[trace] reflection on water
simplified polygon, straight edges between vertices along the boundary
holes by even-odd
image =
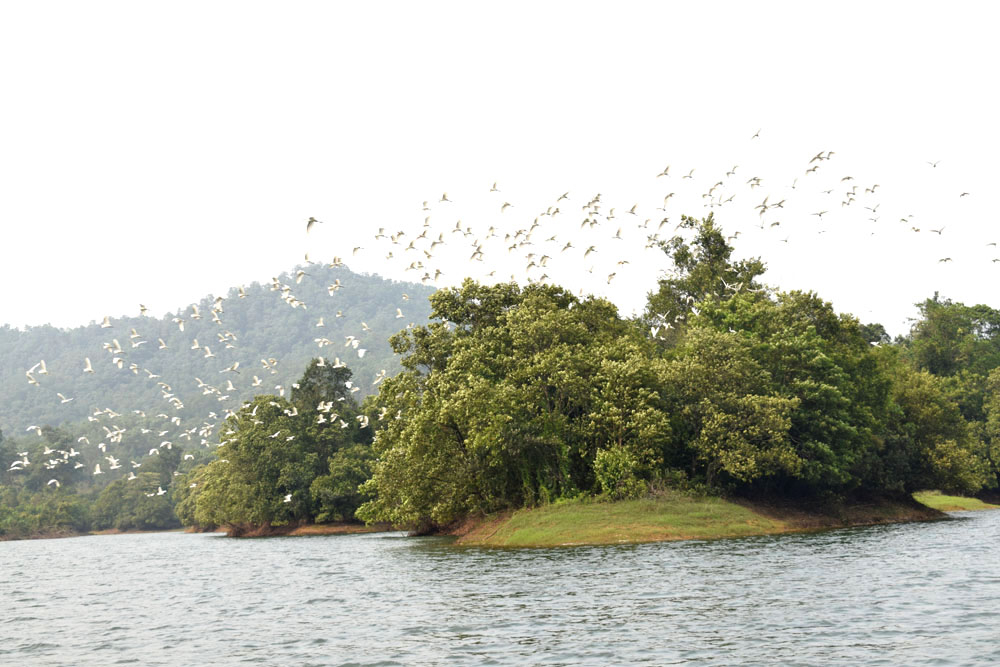
[[[0,642],[0,665],[346,664],[732,664],[988,664],[1000,662],[1000,632],[993,609],[1000,597],[1000,512],[960,513],[951,521],[728,540],[535,550],[460,548],[444,538],[408,538],[398,533],[234,541],[207,534],[162,533],[0,543],[0,622],[7,640]]]

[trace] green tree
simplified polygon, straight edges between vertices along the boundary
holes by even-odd
[[[660,404],[657,354],[635,325],[620,319],[611,303],[598,299],[581,300],[555,286],[503,284],[489,287],[467,280],[461,288],[442,290],[431,297],[432,315],[443,321],[398,334],[390,341],[402,357],[403,373],[383,383],[375,405],[382,416],[374,446],[378,457],[372,479],[363,488],[372,498],[358,510],[361,518],[423,528],[450,523],[470,512],[485,512],[540,503],[598,488],[592,464],[597,451],[622,447],[635,455],[637,474],[648,478],[661,456],[669,425],[655,409]]]
[[[310,487],[310,492],[316,511],[315,522],[320,523],[331,521],[351,521],[355,519],[355,513],[364,500],[359,487],[371,478],[374,455],[370,443],[352,445],[339,449],[329,459],[328,474],[315,478]]]
[[[916,371],[893,352],[884,353],[884,363],[891,380],[890,404],[886,412],[882,437],[872,457],[871,466],[876,488],[907,493],[923,489],[942,489],[965,493],[976,492],[985,482],[985,471],[976,454],[976,441],[969,423],[964,419],[958,406],[948,395],[944,387],[944,380],[925,371]]]
[[[753,356],[753,348],[749,340],[738,335],[696,326],[688,330],[681,343],[673,352],[665,379],[665,391],[669,394],[675,434],[672,466],[686,469],[693,480],[702,480],[710,487],[730,488],[747,485],[761,478],[772,478],[780,474],[794,478],[800,475],[806,462],[794,445],[790,436],[791,416],[801,403],[799,397],[783,397],[777,394],[770,374]]]
[[[840,493],[864,486],[867,482],[866,467],[870,451],[875,445],[888,400],[889,380],[881,370],[872,348],[862,333],[857,320],[847,315],[837,315],[831,306],[813,293],[794,292],[778,293],[772,300],[755,294],[739,294],[723,301],[709,299],[704,302],[696,322],[713,327],[718,331],[734,331],[749,344],[753,359],[769,374],[772,395],[797,401],[790,417],[789,438],[801,463],[798,474],[771,477],[763,488],[790,493],[825,491]]]
[[[150,472],[141,472],[134,480],[121,479],[111,483],[102,490],[94,503],[92,510],[94,525],[96,529],[137,530],[152,530],[172,528],[180,525],[166,491],[160,484],[160,477],[158,473]]]
[[[756,279],[765,272],[765,266],[759,258],[735,261],[732,257],[734,250],[711,214],[702,220],[683,215],[678,229],[695,230],[694,238],[690,242],[680,235],[660,242],[659,246],[673,266],[666,276],[658,280],[657,289],[648,295],[645,317],[646,324],[654,327],[669,324],[676,330],[675,323],[683,322],[694,306],[710,296],[721,299],[740,293],[764,290]],[[660,334],[668,341],[675,341],[676,335]]]
[[[228,526],[235,533],[298,522],[353,519],[353,511],[359,503],[357,486],[366,480],[371,457],[371,429],[368,425],[368,416],[361,413],[355,400],[350,370],[313,358],[294,388],[290,400],[268,395],[258,397],[226,421],[226,432],[230,435],[217,450],[218,459],[190,472],[185,480],[191,491],[177,491],[178,508],[184,522],[205,526]]]
[[[308,488],[313,479],[318,457],[299,439],[298,421],[289,415],[293,406],[283,398],[263,394],[226,421],[233,434],[217,451],[219,458],[206,466],[201,490],[196,496],[195,521],[201,525],[228,525],[237,531],[283,524],[308,517]]]
[[[988,375],[987,391],[984,403],[985,420],[980,426],[980,457],[984,464],[986,477],[985,486],[994,490],[1000,488],[1000,369],[995,369]]]
[[[916,368],[947,379],[944,384],[945,389],[957,403],[967,420],[984,421],[983,402],[988,374],[1000,365],[1000,311],[984,305],[969,306],[940,297],[936,294],[918,305],[920,316],[913,325],[906,343],[907,355]]]

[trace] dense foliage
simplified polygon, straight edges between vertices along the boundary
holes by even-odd
[[[102,410],[79,412],[89,420],[58,428],[42,424],[31,433],[0,440],[0,536],[71,533],[85,530],[225,526],[233,533],[262,532],[287,524],[364,519],[430,531],[474,514],[538,505],[583,495],[633,499],[666,486],[769,497],[827,498],[869,494],[905,494],[930,487],[961,493],[1000,492],[1000,311],[934,297],[923,302],[909,335],[892,341],[878,323],[862,324],[812,293],[775,291],[759,281],[765,266],[758,258],[739,261],[712,217],[682,220],[684,234],[659,245],[673,270],[656,284],[641,318],[623,319],[611,303],[546,284],[464,284],[430,294],[428,306],[412,308],[426,324],[404,327],[380,298],[365,323],[372,354],[357,360],[364,383],[342,364],[311,356],[298,382],[268,372],[268,386],[233,388],[233,408],[221,408],[219,390],[198,380],[201,395],[182,399],[209,416],[181,429],[174,402],[163,414]],[[224,311],[254,355],[295,357],[316,342],[316,313],[297,307],[256,315],[232,295]],[[128,371],[104,368],[99,374],[92,405],[149,400]],[[30,335],[35,346],[91,333],[2,330],[24,366],[39,355],[22,346]],[[401,372],[374,375],[379,338],[371,322],[398,332],[387,341],[399,359],[378,364]],[[168,322],[135,321],[184,348]],[[48,414],[22,398],[7,415]],[[46,390],[45,386],[12,389],[6,376],[2,385],[12,397]],[[247,304],[263,303],[265,288],[247,289]],[[155,400],[174,391],[161,380]],[[177,373],[199,372],[181,359]]]
[[[676,270],[658,284],[640,321],[622,320],[611,305],[599,299],[579,299],[556,286],[503,284],[487,287],[468,281],[457,289],[441,290],[431,297],[433,324],[398,334],[391,342],[402,358],[403,371],[383,385],[375,404],[393,418],[379,425],[373,478],[361,488],[372,497],[358,512],[361,517],[425,529],[448,524],[469,514],[529,506],[587,493],[619,498],[640,495],[652,487],[676,485],[733,493],[793,496],[843,496],[859,493],[906,493],[933,486],[968,493],[995,486],[1000,416],[996,318],[993,310],[928,300],[910,338],[890,346],[881,325],[863,325],[810,292],[774,292],[756,281],[765,268],[759,260],[732,261],[732,248],[710,217],[700,222],[686,217],[682,225],[694,232],[691,242],[678,237],[660,245]]]
[[[354,511],[359,504],[358,487],[368,476],[371,436],[367,416],[361,413],[351,393],[350,369],[321,365],[315,359],[306,371],[290,401],[272,395],[261,395],[227,420],[227,438],[217,450],[218,457],[202,469],[192,471],[191,491],[182,500],[191,507],[188,518],[194,524],[226,526],[237,532],[290,523],[354,519]]]
[[[635,460],[629,473],[638,475],[657,466],[670,431],[655,390],[662,372],[654,346],[642,337],[637,328],[619,319],[613,305],[600,299],[580,300],[558,287],[535,284],[522,289],[511,283],[485,287],[468,281],[460,289],[442,290],[431,296],[433,316],[443,321],[396,335],[390,342],[402,356],[404,371],[383,384],[376,405],[392,418],[382,422],[375,448],[379,455],[374,478],[365,488],[377,497],[366,506],[363,517],[407,524],[446,523],[472,511],[487,511],[548,501],[594,488],[596,481],[592,463],[599,450],[615,447]]]
[[[371,430],[354,397],[359,391],[348,368],[313,359],[293,389],[290,400],[274,395],[258,395],[224,422],[223,440],[210,450],[199,448],[189,451],[171,442],[128,460],[80,445],[61,428],[44,427],[39,435],[0,442],[0,538],[68,534],[94,530],[142,530],[174,528],[182,525],[207,527],[224,526],[236,533],[294,522],[351,521],[361,501],[358,487],[371,476]]]

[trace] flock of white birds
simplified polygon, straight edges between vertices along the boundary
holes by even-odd
[[[800,175],[788,183],[775,184],[736,165],[705,181],[695,178],[696,168],[680,169],[668,165],[653,177],[662,191],[662,200],[649,209],[636,202],[610,206],[599,192],[582,196],[562,191],[541,209],[523,214],[495,182],[481,194],[487,198],[487,221],[472,225],[457,217],[455,201],[446,193],[422,202],[414,224],[376,230],[371,248],[353,247],[350,255],[372,258],[425,284],[436,284],[447,271],[475,277],[484,282],[510,281],[599,286],[626,280],[629,288],[648,289],[648,284],[635,284],[627,269],[648,251],[662,266],[661,242],[681,232],[679,199],[713,211],[733,207],[737,228],[727,230],[729,242],[737,244],[741,236],[763,235],[770,244],[789,244],[797,234],[825,234],[848,213],[867,224],[874,234],[883,215],[879,182],[859,182],[852,174],[835,171],[836,152],[824,150],[804,157]],[[183,333],[186,321],[209,317],[218,327],[215,353],[209,345],[192,338],[190,350],[206,359],[206,372],[219,381],[207,382],[198,377],[184,379],[206,395],[215,395],[222,408],[184,423],[184,403],[156,371],[129,361],[129,351],[147,344],[167,348],[162,338],[153,343],[135,328],[120,331],[111,317],[104,317],[100,326],[108,331],[109,340],[103,344],[104,362],[125,373],[143,374],[158,385],[165,406],[154,415],[164,423],[155,433],[162,442],[148,451],[150,456],[172,447],[174,439],[197,440],[205,447],[221,446],[235,433],[230,429],[215,437],[225,418],[249,405],[230,398],[238,389],[234,382],[244,381],[254,388],[263,387],[264,380],[247,369],[247,360],[238,360],[239,340],[225,328],[225,298],[218,297],[207,314],[194,305],[172,320]],[[134,479],[141,463],[131,460],[127,468],[113,450],[129,433],[114,421],[123,415],[110,408],[94,408],[88,420],[100,423],[106,437],[98,444],[81,435],[76,444],[99,449],[107,470],[97,463],[92,475],[115,473]],[[270,286],[287,306],[317,311],[316,329],[325,327],[324,318],[348,316],[336,306],[337,292],[351,288],[337,279],[327,286],[329,304],[306,304],[295,296],[295,286],[313,278],[307,269],[296,271],[293,286],[272,278]],[[317,334],[313,340],[322,354],[325,348],[345,349],[363,358],[362,335],[372,332],[368,324],[359,321],[357,335],[348,335],[342,343]],[[894,232],[930,234],[936,241],[947,233],[947,226],[923,226],[913,214],[892,216]],[[49,390],[64,404],[75,400],[48,386],[50,373],[43,358],[24,372],[30,390]],[[83,467],[76,448],[54,450],[46,446],[41,464],[48,470],[62,466]],[[319,404],[317,422],[331,428],[350,426],[334,412],[332,401]],[[36,464],[22,451],[9,469],[16,472]],[[277,373],[278,359],[260,359],[260,375]],[[303,227],[307,237],[325,222],[310,216]],[[79,373],[94,373],[93,361],[88,357],[80,360]],[[344,367],[346,361],[319,356],[317,364]],[[404,303],[392,306],[396,320],[405,320]],[[371,380],[374,387],[387,376],[385,368]],[[996,249],[997,241],[982,239],[983,249]],[[344,259],[335,255],[328,267],[344,266]],[[295,436],[277,431],[271,438],[290,440]],[[30,424],[25,430],[43,436],[40,426]],[[972,196],[968,191],[954,192],[956,201]],[[941,255],[938,264],[956,261],[952,255]],[[367,417],[358,416],[361,428],[370,428]],[[928,160],[926,169],[937,170],[940,162]],[[286,388],[276,385],[273,392],[283,397]],[[670,323],[672,314],[663,313],[660,320]],[[245,288],[239,287],[236,298],[246,297]],[[361,387],[348,382],[349,391],[358,392]],[[987,261],[1000,262],[1000,257],[986,256]],[[161,487],[150,496],[167,493]],[[306,253],[306,266],[314,264]],[[144,436],[154,429],[141,428]],[[295,417],[294,407],[285,412]]]

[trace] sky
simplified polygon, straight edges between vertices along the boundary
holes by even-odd
[[[140,302],[158,315],[251,281],[264,282],[302,262],[342,259],[351,269],[406,280],[453,286],[467,275],[483,280],[548,280],[612,299],[626,315],[643,308],[647,293],[670,265],[648,236],[671,237],[681,215],[715,215],[741,257],[760,256],[770,268],[763,280],[782,289],[813,289],[838,309],[904,334],[918,302],[933,295],[999,307],[1000,249],[994,196],[1000,135],[994,72],[1000,49],[993,34],[1000,11],[987,3],[855,2],[468,3],[42,2],[0,4],[0,132],[0,324],[73,326],[138,312]],[[599,213],[583,209],[600,192]],[[443,235],[431,258],[421,253]]]

